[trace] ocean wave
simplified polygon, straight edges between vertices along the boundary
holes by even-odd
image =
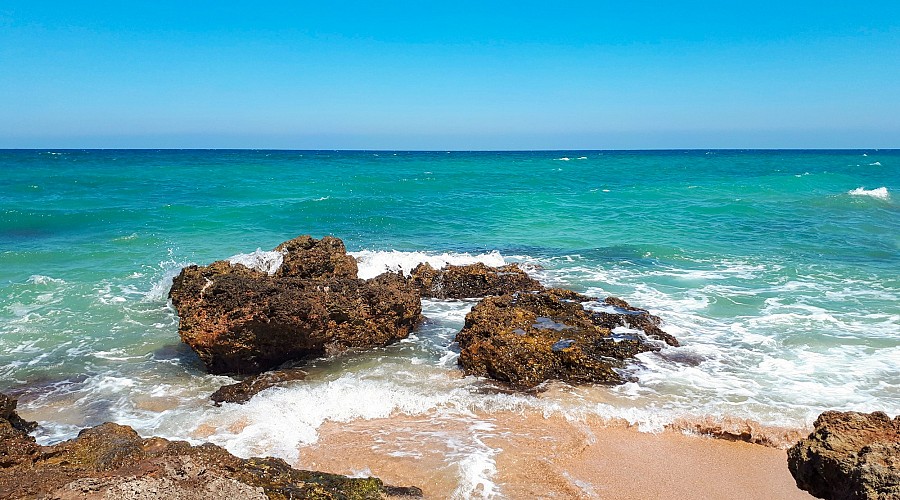
[[[863,187],[860,187],[849,191],[846,193],[852,196],[866,196],[878,199],[886,200],[890,199],[890,193],[886,187],[881,187],[869,190],[868,190]]]
[[[67,283],[63,279],[53,278],[48,276],[42,275],[33,275],[28,278],[27,282],[31,284],[40,285],[56,284],[58,285]]]
[[[490,266],[501,266],[506,264],[506,259],[497,251],[473,255],[468,253],[447,253],[388,251],[378,251],[365,250],[349,253],[357,259],[360,278],[367,279],[372,278],[386,272],[396,272],[400,271],[408,275],[418,264],[427,263],[438,270],[447,265],[468,265],[480,262]]]
[[[226,259],[232,264],[241,264],[251,269],[266,273],[271,276],[282,266],[285,253],[281,251],[264,251],[259,248],[256,251],[245,254],[238,254]]]

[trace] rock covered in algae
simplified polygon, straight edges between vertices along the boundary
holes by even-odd
[[[154,438],[143,439],[129,427],[108,423],[82,431],[77,438],[53,446],[41,447],[24,431],[14,427],[7,416],[0,415],[0,498],[119,499],[153,499],[160,498],[184,500],[200,498],[231,500],[258,499],[378,499],[401,496],[422,496],[419,488],[386,486],[377,478],[350,478],[339,475],[294,469],[282,460],[274,458],[241,459],[212,444],[193,446],[185,442]]]
[[[461,266],[449,265],[437,270],[427,263],[422,263],[412,270],[411,277],[414,285],[420,292],[422,297],[438,299],[454,299],[475,298],[524,291],[542,290],[543,286],[531,277],[516,264],[511,264],[499,267],[493,267],[480,263]]]
[[[807,438],[800,441],[788,450],[788,467],[798,486],[817,497],[833,500],[900,500],[900,416],[892,418],[881,412],[870,413],[827,411],[819,416],[814,424],[814,430]]]
[[[179,335],[196,352],[210,373],[254,374],[273,368],[286,362],[341,352],[349,349],[382,346],[406,337],[421,320],[421,299],[404,275],[387,273],[368,280],[358,279],[355,259],[348,255],[341,240],[331,237],[315,240],[308,236],[302,236],[279,245],[275,251],[284,257],[281,266],[272,274],[225,261],[219,261],[207,266],[191,266],[183,269],[174,280],[169,296],[180,317]]]
[[[624,381],[619,369],[624,366],[624,361],[642,352],[659,348],[664,342],[677,345],[676,341],[668,335],[661,337],[654,331],[649,334],[615,334],[606,326],[611,318],[584,308],[583,303],[596,303],[595,299],[568,290],[550,289],[537,292],[521,292],[486,298],[479,302],[466,317],[465,325],[456,338],[460,348],[459,364],[467,374],[489,377],[521,389],[532,388],[545,381],[554,379],[577,383],[616,383]]]

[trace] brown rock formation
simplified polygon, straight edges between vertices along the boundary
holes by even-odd
[[[187,443],[156,438],[143,439],[129,427],[108,423],[82,431],[77,438],[49,447],[38,446],[32,437],[14,427],[6,416],[0,414],[0,498],[115,499],[127,498],[140,499],[162,498],[185,500],[200,498],[237,500],[305,498],[314,499],[379,499],[391,496],[421,496],[421,491],[415,487],[399,488],[386,486],[377,478],[357,479],[331,474],[293,469],[280,459],[270,458],[239,459],[220,447],[210,444],[192,446]],[[0,396],[5,403],[9,398]]]
[[[275,276],[312,279],[326,277],[348,278],[357,279],[358,268],[356,260],[348,254],[341,239],[330,236],[326,236],[319,240],[315,240],[311,236],[303,235],[278,245],[274,250],[284,253],[283,263],[276,272]]]
[[[491,267],[481,263],[462,266],[449,265],[437,271],[426,262],[415,267],[411,273],[413,284],[420,292],[422,297],[440,299],[458,299],[482,297],[516,292],[542,290],[543,286],[514,264],[498,267]]]
[[[248,401],[256,394],[270,387],[286,382],[297,380],[302,380],[308,375],[304,371],[297,369],[286,369],[282,370],[275,370],[252,376],[238,383],[223,386],[211,395],[210,399],[215,402],[217,406],[224,402],[242,404]]]
[[[386,273],[369,280],[356,279],[356,261],[346,254],[343,243],[337,238],[327,237],[319,241],[303,236],[279,245],[278,250],[286,252],[282,266],[272,275],[220,260],[208,266],[191,266],[184,269],[173,281],[169,296],[180,317],[179,335],[198,354],[210,373],[257,373],[276,367],[285,362],[341,352],[348,349],[381,346],[406,337],[421,320],[421,303],[418,294],[403,275]]]
[[[22,463],[28,464],[40,453],[40,448],[32,437],[27,434],[38,425],[34,422],[25,421],[15,412],[17,401],[3,394],[0,394],[0,468],[10,467]],[[0,489],[0,498],[5,497]]]
[[[820,498],[835,500],[900,500],[900,417],[890,418],[882,412],[870,413],[826,411],[815,420],[813,433],[788,450],[788,466],[799,487]]]
[[[623,366],[623,361],[641,352],[658,348],[639,336],[621,336],[612,334],[609,328],[600,325],[604,320],[583,307],[582,303],[593,299],[568,290],[550,289],[539,292],[508,294],[484,299],[467,315],[465,325],[456,338],[461,350],[459,363],[466,373],[493,378],[520,389],[531,388],[549,379],[556,379],[578,383],[617,383],[623,380],[617,369]]]

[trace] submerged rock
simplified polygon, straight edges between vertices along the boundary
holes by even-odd
[[[12,428],[7,418],[0,418],[0,498],[77,498],[84,499],[161,498],[186,500],[200,498],[236,500],[251,499],[379,499],[391,496],[421,496],[421,490],[414,487],[401,488],[386,486],[377,478],[354,478],[326,473],[293,469],[281,459],[271,458],[240,459],[212,444],[193,446],[185,442],[155,438],[143,439],[130,427],[108,423],[82,431],[77,438],[49,447],[38,446],[25,432]]]
[[[491,267],[482,263],[460,266],[449,265],[437,271],[429,263],[422,263],[412,270],[411,277],[414,285],[420,292],[422,297],[440,299],[458,299],[482,297],[516,292],[542,290],[543,286],[532,278],[515,264],[511,264],[499,267]]]
[[[479,302],[466,317],[465,325],[456,338],[461,350],[459,362],[465,373],[493,378],[520,389],[528,389],[550,379],[579,383],[616,383],[624,381],[618,370],[624,365],[624,361],[641,352],[660,348],[656,344],[640,336],[616,336],[603,324],[606,319],[584,308],[582,304],[595,300],[568,290],[549,289],[544,291],[508,294],[496,297],[488,297]]]
[[[602,302],[612,310],[593,311],[592,318],[595,324],[611,329],[618,327],[623,327],[641,330],[647,337],[662,341],[671,346],[678,347],[679,343],[674,337],[666,333],[660,328],[661,318],[651,314],[646,310],[632,306],[622,299],[609,296]]]
[[[421,303],[419,295],[403,275],[386,273],[369,280],[358,279],[355,259],[347,255],[342,241],[331,236],[318,240],[303,236],[279,245],[275,250],[284,254],[282,265],[271,274],[226,261],[219,261],[207,266],[191,266],[183,269],[174,280],[169,296],[180,317],[179,335],[196,352],[210,373],[254,374],[276,367],[286,362],[341,352],[349,349],[382,346],[406,337],[421,320]]]
[[[248,378],[238,383],[222,386],[210,396],[210,399],[215,402],[217,406],[224,402],[242,404],[250,400],[254,395],[270,387],[286,382],[298,380],[302,380],[306,377],[307,373],[298,369],[284,369],[265,372]]]
[[[815,420],[813,432],[788,450],[788,467],[798,486],[817,497],[833,500],[900,500],[900,416],[892,419],[882,412],[869,413],[826,411]]]

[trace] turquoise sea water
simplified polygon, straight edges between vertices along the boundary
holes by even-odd
[[[826,408],[900,413],[900,151],[420,152],[245,151],[0,151],[0,390],[18,395],[24,415],[44,421],[38,435],[47,442],[72,436],[78,428],[108,420],[131,424],[141,432],[191,439],[200,423],[218,429],[207,437],[239,454],[264,453],[294,458],[323,421],[442,411],[523,407],[624,418],[651,430],[677,418],[706,416],[749,418],[765,424],[801,428]],[[205,397],[229,378],[204,375],[192,353],[179,344],[176,317],[165,301],[171,277],[190,262],[200,264],[272,247],[299,234],[339,236],[359,259],[364,276],[421,262],[523,262],[542,282],[596,295],[614,294],[660,315],[685,346],[647,354],[628,369],[638,380],[620,387],[568,388],[527,397],[477,391],[482,381],[457,376],[452,339],[471,303],[426,301],[427,323],[409,340],[383,350],[315,364],[307,383],[265,393],[245,407],[212,408]],[[254,424],[238,431],[228,426],[241,418]],[[490,462],[490,451],[476,449],[471,452]]]

